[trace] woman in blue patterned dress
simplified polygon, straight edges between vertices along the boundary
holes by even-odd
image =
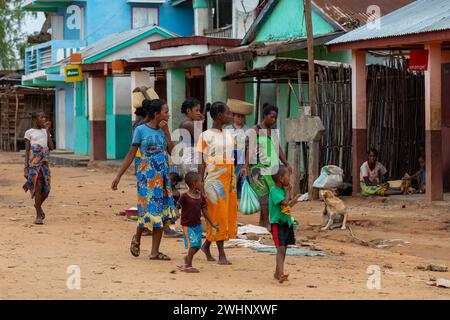
[[[167,104],[162,100],[156,99],[151,101],[148,114],[150,121],[136,128],[133,137],[132,145],[129,152],[112,184],[112,189],[117,190],[118,185],[122,176],[132,163],[139,148],[141,155],[141,160],[139,164],[137,172],[138,188],[138,204],[139,216],[137,230],[132,240],[130,250],[133,256],[139,256],[140,252],[140,243],[142,234],[145,228],[153,229],[152,238],[152,248],[150,256],[150,260],[171,260],[168,256],[159,251],[164,226],[168,225],[176,220],[175,204],[172,196],[172,192],[169,177],[169,155],[174,146],[168,129],[169,111]]]

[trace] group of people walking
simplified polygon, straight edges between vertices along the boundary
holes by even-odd
[[[216,243],[218,251],[218,264],[230,265],[224,249],[224,241],[237,237],[238,201],[244,181],[248,178],[259,199],[261,206],[260,225],[274,232],[274,239],[281,255],[277,259],[277,270],[274,276],[281,282],[287,280],[278,262],[283,262],[287,245],[295,243],[290,216],[290,201],[295,198],[289,191],[289,174],[292,170],[281,148],[276,149],[272,139],[275,133],[272,129],[277,120],[279,110],[271,104],[264,105],[262,122],[253,128],[257,134],[257,152],[249,151],[246,135],[249,128],[245,123],[245,115],[236,110],[232,111],[226,103],[218,102],[206,106],[206,114],[201,113],[200,101],[189,97],[181,107],[181,111],[186,117],[178,127],[190,133],[190,138],[183,140],[183,166],[184,180],[189,190],[180,196],[174,186],[180,179],[170,172],[169,161],[174,145],[168,124],[170,118],[168,105],[162,99],[152,99],[147,95],[136,113],[139,118],[133,125],[133,137],[130,149],[111,185],[112,190],[117,190],[122,177],[134,160],[137,183],[137,199],[139,215],[136,231],[130,245],[130,253],[137,258],[141,252],[141,238],[148,229],[152,235],[151,260],[172,260],[160,250],[163,233],[173,231],[169,226],[180,217],[186,247],[188,251],[180,270],[186,272],[199,272],[192,265],[193,256],[201,249],[208,261],[216,261],[211,250],[212,243]],[[41,205],[48,197],[50,188],[49,151],[55,148],[49,129],[51,125],[43,113],[32,113],[33,127],[26,132],[25,179],[24,190],[29,191],[35,200],[36,224],[42,224],[46,216]],[[211,128],[197,134],[206,118],[208,112],[213,121]],[[206,239],[202,245],[202,214],[206,220]],[[271,174],[263,174],[263,169],[276,170]],[[275,214],[269,220],[269,206]],[[285,165],[278,169],[280,162]]]
[[[216,243],[218,251],[218,264],[231,265],[225,253],[224,242],[237,237],[238,202],[243,184],[246,179],[257,196],[260,204],[260,225],[271,231],[277,250],[277,264],[274,277],[281,282],[288,280],[284,270],[284,262],[288,245],[295,244],[295,239],[291,209],[297,202],[298,195],[293,195],[290,180],[292,169],[279,143],[274,143],[278,133],[273,129],[278,119],[278,108],[267,103],[263,107],[263,120],[251,129],[245,124],[245,115],[237,108],[231,109],[226,103],[218,102],[206,106],[206,113],[202,113],[200,103],[197,99],[189,98],[182,105],[180,110],[186,117],[178,127],[188,132],[188,137],[183,137],[182,167],[188,191],[181,196],[175,186],[182,179],[170,171],[169,162],[174,145],[168,124],[170,117],[169,108],[165,100],[146,98],[135,113],[140,117],[133,126],[133,137],[130,149],[111,185],[112,190],[117,190],[122,177],[134,160],[137,183],[137,205],[139,216],[136,231],[131,240],[130,253],[137,258],[141,251],[141,238],[146,231],[152,235],[151,260],[172,260],[169,256],[159,251],[163,234],[177,232],[169,227],[180,217],[187,254],[184,259],[184,263],[178,266],[181,271],[192,273],[199,272],[192,264],[194,255],[201,250],[209,261],[216,261],[211,250],[212,243]],[[25,133],[25,182],[23,189],[30,192],[35,201],[36,215],[35,224],[43,224],[45,214],[42,205],[50,193],[49,151],[55,148],[49,129],[51,124],[42,112],[31,113],[34,126]],[[363,195],[384,195],[393,194],[381,181],[387,171],[378,161],[378,151],[371,149],[367,160],[361,167],[361,186]],[[208,112],[213,121],[211,129],[202,130]],[[256,136],[256,142],[250,146],[247,132],[252,129]],[[206,240],[202,243],[202,229],[201,216],[206,220]],[[425,177],[425,169],[423,165],[417,175]]]
[[[274,150],[271,140],[272,128],[277,121],[278,109],[274,106],[268,104],[264,106],[264,121],[254,128],[258,134],[257,141],[260,146],[252,159],[249,153],[246,132],[249,128],[245,125],[245,115],[233,112],[226,103],[218,102],[206,106],[206,113],[202,114],[200,102],[196,99],[189,98],[181,105],[181,112],[186,116],[178,128],[186,130],[190,135],[189,139],[183,138],[182,166],[185,180],[189,190],[180,196],[178,201],[174,201],[174,190],[170,179],[169,160],[174,144],[168,127],[169,109],[165,101],[158,99],[144,100],[138,114],[145,116],[135,128],[132,142],[129,152],[112,184],[112,189],[117,190],[122,176],[134,160],[136,170],[139,218],[137,228],[130,245],[131,255],[140,256],[141,236],[146,229],[152,230],[152,244],[150,260],[172,260],[169,256],[160,251],[163,229],[174,223],[181,215],[181,223],[186,247],[188,251],[183,264],[177,267],[186,272],[199,272],[192,265],[193,256],[200,250],[204,253],[208,261],[216,261],[211,250],[211,244],[216,243],[218,251],[218,263],[222,265],[231,264],[225,253],[224,242],[237,237],[238,200],[244,179],[249,178],[255,186],[262,207],[260,224],[271,230],[268,207],[270,190],[276,184],[271,176],[261,175],[261,169],[277,165],[281,160],[286,166],[286,171],[291,172],[290,166],[281,150]],[[208,112],[213,121],[211,128],[199,133]],[[202,245],[202,227],[200,217],[204,215],[206,222],[206,239]],[[283,276],[278,272],[276,278]]]

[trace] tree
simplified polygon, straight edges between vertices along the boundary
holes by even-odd
[[[17,0],[13,1],[5,0],[0,0],[0,69],[10,70],[18,68],[19,53],[21,48],[23,45],[25,37],[21,30],[21,26],[26,13],[20,9],[25,0]]]

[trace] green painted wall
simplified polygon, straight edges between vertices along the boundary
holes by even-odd
[[[89,155],[90,145],[90,136],[89,113],[89,109],[87,103],[87,88],[84,81],[76,83],[76,94],[75,117],[75,153],[78,155]]]
[[[124,159],[128,152],[131,144],[132,136],[130,124],[132,120],[131,119],[131,115],[120,115],[106,114],[107,146],[107,159]]]
[[[106,139],[107,159],[124,159],[128,152],[132,137],[131,122],[132,124],[131,114],[124,115],[122,114],[114,114],[114,78],[109,76],[106,80],[106,97],[105,95],[106,103]]]
[[[306,26],[304,16],[304,12],[303,1],[289,0],[281,0],[276,6],[270,16],[260,28],[256,36],[256,41],[262,41],[266,42],[293,39],[306,38]],[[327,22],[314,12],[313,12],[312,17],[313,29],[314,35],[326,34],[334,31],[334,28],[327,23]]]
[[[184,117],[184,116],[181,112],[181,106],[186,98],[186,79],[185,70],[183,69],[173,68],[175,69],[168,69],[166,73],[167,95],[167,101],[171,118],[169,121],[169,128],[172,130],[177,129]]]

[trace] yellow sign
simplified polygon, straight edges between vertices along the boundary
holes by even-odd
[[[69,66],[65,66],[65,70],[66,82],[70,83],[75,82],[82,81],[83,79],[82,70],[81,65],[73,65]]]

